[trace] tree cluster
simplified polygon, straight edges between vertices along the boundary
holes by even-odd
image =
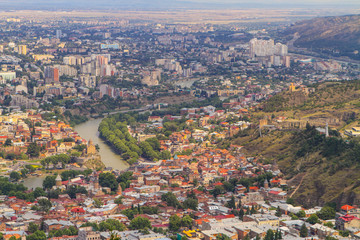
[[[149,215],[157,214],[159,213],[159,209],[158,207],[140,206],[139,205],[136,207],[133,206],[130,208],[122,211],[122,214],[126,215],[130,220],[134,219],[135,216],[139,214],[151,214]]]
[[[187,215],[182,218],[176,215],[172,215],[169,220],[169,230],[170,230],[174,232],[179,231],[180,228],[183,227],[191,228],[191,227],[193,223],[193,219],[189,216]]]
[[[118,231],[122,231],[126,230],[126,228],[124,224],[117,220],[113,219],[108,219],[98,224],[94,222],[88,222],[82,225],[81,227],[92,227],[94,231],[113,231],[117,230]]]
[[[66,167],[64,166],[70,162],[70,156],[66,154],[59,154],[52,156],[44,158],[46,159],[41,160],[41,164],[48,169],[50,164],[56,165],[60,163],[61,163],[63,169],[64,168]]]
[[[170,152],[166,151],[160,152],[160,144],[157,138],[150,138],[145,141],[138,143],[136,139],[131,136],[128,130],[127,126],[128,122],[126,121],[122,122],[118,116],[112,116],[107,118],[106,118],[100,123],[99,128],[100,136],[104,138],[116,151],[120,153],[123,158],[131,164],[136,162],[139,157],[141,156],[147,159],[155,161],[159,159],[167,159],[171,157]],[[135,120],[129,117],[128,121],[132,122]]]

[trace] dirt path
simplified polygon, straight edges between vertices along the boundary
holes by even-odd
[[[304,179],[307,174],[305,173],[302,177],[299,184],[298,185],[295,189],[291,194],[289,198],[292,198],[293,196],[297,191],[300,187]]]

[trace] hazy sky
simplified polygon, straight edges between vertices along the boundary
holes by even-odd
[[[121,9],[137,8],[150,9],[182,8],[249,8],[247,7],[256,8],[283,7],[335,7],[350,7],[360,8],[360,0],[0,0],[0,9],[8,10],[11,9],[37,9],[56,8],[65,9],[74,8],[79,9],[84,8],[88,9],[95,8],[102,9],[106,8]]]

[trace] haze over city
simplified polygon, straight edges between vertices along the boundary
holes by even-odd
[[[120,0],[106,0],[102,1],[92,0],[77,0],[73,1],[69,0],[54,0],[50,1],[44,0],[31,0],[27,1],[21,0],[1,0],[0,2],[2,9],[47,9],[56,10],[56,8],[63,9],[91,9],[95,10],[102,9],[114,9],[118,10],[131,9],[131,10],[138,9],[142,10],[161,9],[202,9],[247,8],[283,8],[296,7],[319,8],[332,8],[336,7],[347,8],[360,8],[360,1],[352,0],[339,1],[337,0],[321,0],[313,1],[309,0],[301,1],[293,1],[277,0],[273,1],[257,0],[252,1],[244,0],[224,0],[226,1],[212,0],[208,1],[202,0],[137,0],[130,1]]]

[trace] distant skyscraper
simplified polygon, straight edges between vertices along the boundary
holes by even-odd
[[[62,36],[62,30],[56,30],[56,38],[60,39]]]

